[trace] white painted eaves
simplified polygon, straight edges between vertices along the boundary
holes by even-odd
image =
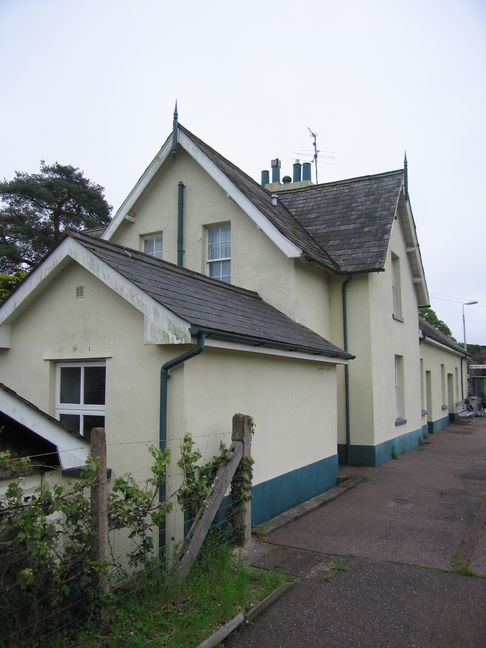
[[[321,355],[268,347],[260,346],[254,346],[250,344],[245,344],[209,337],[205,339],[205,346],[248,353],[254,353],[272,356],[284,357],[290,359],[303,360],[336,365],[336,364],[343,365],[349,364],[349,360],[335,357]]]
[[[233,199],[236,203],[287,257],[294,258],[302,256],[302,250],[283,235],[235,185],[217,166],[185,133],[178,129],[177,141],[180,146],[197,162],[225,193]],[[121,206],[101,238],[109,241],[124,220],[129,218],[130,211],[155,176],[158,170],[171,153],[172,141],[169,137]]]
[[[400,216],[399,220],[404,231],[404,235],[406,242],[407,254],[413,273],[413,281],[417,296],[419,306],[428,306],[430,302],[423,264],[413,216],[409,199],[405,195],[403,185],[399,195],[399,201],[397,207],[397,212]]]
[[[10,347],[10,325],[25,309],[28,305],[59,273],[71,260],[75,261],[144,315],[144,344],[184,344],[192,342],[189,330],[190,324],[160,304],[75,240],[68,236],[53,251],[28,277],[0,308],[0,347],[6,348]]]
[[[171,150],[171,138],[168,138],[147,168],[117,211],[101,238],[106,240],[110,240],[112,236],[125,219],[133,223],[134,219],[130,215],[130,211],[154,177],[157,172],[169,155]]]
[[[0,391],[0,411],[15,421],[56,446],[60,465],[62,469],[78,468],[84,465],[89,455],[90,449],[89,444],[86,440],[72,434],[64,429],[59,423],[43,412],[2,387]]]

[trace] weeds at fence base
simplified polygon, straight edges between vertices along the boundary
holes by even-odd
[[[77,646],[84,648],[93,648],[100,646],[133,646],[156,645],[160,647],[183,646],[190,648],[199,644],[221,626],[240,612],[245,613],[279,586],[286,579],[281,575],[265,571],[257,571],[241,563],[235,564],[231,547],[224,545],[216,546],[212,545],[203,550],[196,567],[182,583],[168,587],[165,578],[165,570],[156,562],[148,569],[128,581],[124,589],[116,592],[109,614],[111,623],[110,635],[102,638],[98,628],[88,627],[77,628],[75,634],[71,637],[65,635],[52,638],[48,644],[54,648]]]

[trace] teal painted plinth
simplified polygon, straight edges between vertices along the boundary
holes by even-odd
[[[448,415],[444,417],[435,421],[429,421],[428,424],[428,432],[432,434],[449,425],[449,417]]]
[[[419,445],[419,439],[422,439],[424,432],[427,428],[423,426],[416,430],[409,432],[377,445],[351,445],[350,449],[351,465],[355,465],[378,466],[391,458],[393,447],[398,454],[404,451],[410,450]]]
[[[338,444],[338,459],[339,465],[346,465],[347,463],[347,448],[346,444]]]
[[[338,470],[338,455],[336,454],[319,461],[289,472],[259,484],[252,488],[252,500],[251,505],[253,526],[273,517],[335,486],[337,482]]]
[[[422,427],[422,437],[424,434],[428,434],[429,430],[428,427],[428,423],[425,423]]]

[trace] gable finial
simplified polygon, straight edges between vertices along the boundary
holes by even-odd
[[[178,112],[177,101],[176,99],[173,120],[173,127],[172,148],[171,152],[172,156],[172,159],[175,160],[177,148],[177,141],[178,119]]]
[[[405,149],[404,158],[404,191],[405,197],[408,201],[409,194],[408,196],[408,163],[406,151]]]

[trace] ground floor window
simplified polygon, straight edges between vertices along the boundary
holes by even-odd
[[[56,368],[56,416],[69,431],[83,435],[89,439],[92,427],[105,427],[105,394],[106,372],[105,362],[73,363],[59,363]]]
[[[395,355],[395,407],[396,425],[400,425],[406,423],[404,407],[404,379],[403,356]]]

